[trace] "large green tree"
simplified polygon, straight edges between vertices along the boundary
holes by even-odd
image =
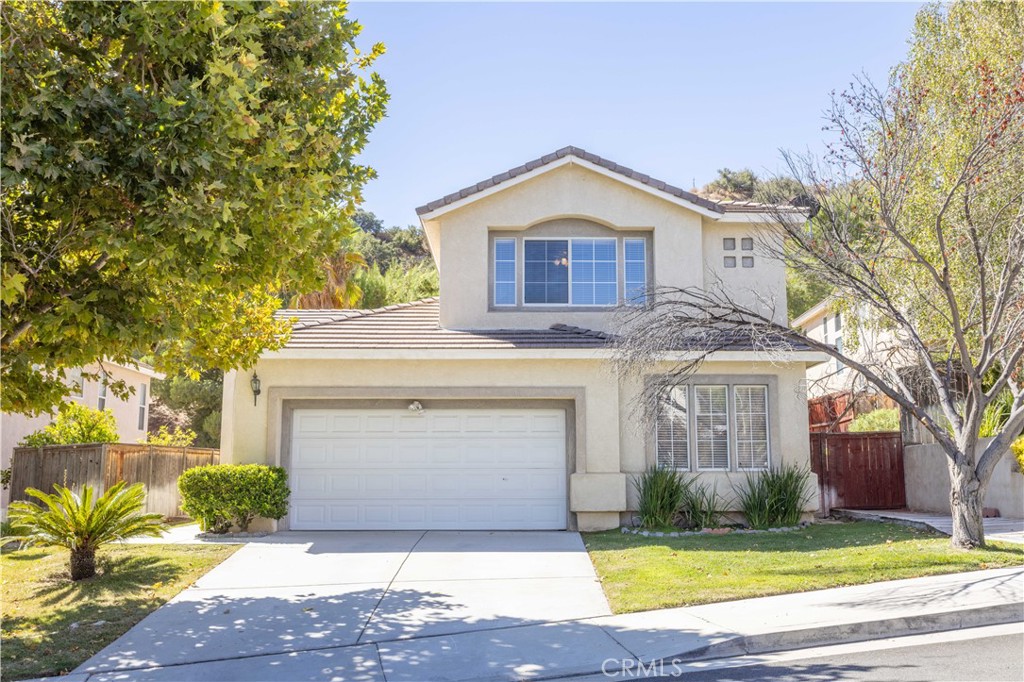
[[[122,362],[153,352],[161,370],[231,368],[251,364],[262,350],[280,345],[283,327],[271,319],[279,289],[315,290],[323,260],[333,251],[338,226],[347,223],[373,170],[355,162],[388,99],[382,80],[369,70],[383,45],[360,51],[355,42],[361,27],[347,17],[345,4],[326,2],[77,2],[9,0],[0,5],[4,97],[0,138],[4,316],[0,338],[4,410],[35,412],[52,408],[66,392],[60,370],[106,359]]]

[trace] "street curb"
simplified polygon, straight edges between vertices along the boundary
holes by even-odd
[[[764,653],[837,644],[853,643],[884,637],[914,635],[1019,622],[1024,622],[1024,604],[1008,603],[997,605],[924,615],[899,617],[885,620],[849,623],[754,635],[741,636],[660,660],[671,660],[690,661]]]
[[[882,620],[840,624],[753,635],[742,635],[675,655],[643,660],[644,664],[652,664],[656,667],[662,662],[666,669],[673,663],[685,663],[750,655],[860,642],[887,637],[897,637],[1024,622],[1024,603],[1005,603],[997,605],[915,616],[906,616]],[[604,674],[600,669],[589,672],[580,672],[535,678],[538,682],[542,680],[570,680],[574,678],[590,678]]]

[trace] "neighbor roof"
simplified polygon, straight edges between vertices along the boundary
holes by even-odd
[[[616,336],[605,332],[556,323],[545,329],[454,330],[441,328],[439,320],[439,298],[434,298],[369,310],[313,310],[283,309],[276,313],[277,319],[294,319],[292,334],[285,347],[289,349],[603,349],[612,347]],[[714,343],[722,350],[748,351],[765,349],[753,344],[749,335],[739,330],[717,336]],[[775,349],[794,351],[808,350],[807,345],[794,344],[776,344]]]
[[[652,188],[696,205],[709,211],[720,214],[733,213],[753,213],[762,212],[772,206],[766,204],[744,201],[715,201],[672,185],[574,146],[568,146],[551,153],[464,188],[415,209],[418,215],[424,215],[506,182],[510,180],[567,157],[575,157],[591,163]]]

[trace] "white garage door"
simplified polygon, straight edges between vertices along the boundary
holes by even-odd
[[[564,410],[510,409],[427,410],[419,415],[403,410],[294,410],[290,470],[291,489],[290,526],[295,529],[562,529],[566,527],[566,482],[565,415]]]

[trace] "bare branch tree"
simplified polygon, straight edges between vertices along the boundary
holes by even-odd
[[[982,501],[996,464],[1024,428],[1024,93],[1024,74],[1009,90],[994,87],[976,94],[977,104],[968,121],[956,121],[963,133],[955,153],[938,155],[935,142],[944,134],[929,108],[926,90],[915,89],[896,73],[884,89],[859,78],[846,93],[833,97],[827,128],[839,137],[823,159],[785,154],[791,175],[800,181],[803,194],[796,203],[783,196],[766,205],[757,248],[764,254],[832,285],[836,302],[858,343],[841,350],[778,322],[770,302],[740,303],[750,298],[722,286],[651,290],[646,307],[626,310],[618,353],[621,371],[643,375],[656,361],[674,360],[675,370],[659,381],[647,381],[642,411],[653,415],[665,386],[684,379],[717,353],[741,342],[771,357],[802,348],[823,352],[842,363],[924,425],[946,454],[950,473],[955,546],[971,547],[983,545]],[[1007,391],[1012,398],[1002,431],[986,443],[978,437],[986,407]],[[930,400],[941,409],[941,418],[928,409]]]

